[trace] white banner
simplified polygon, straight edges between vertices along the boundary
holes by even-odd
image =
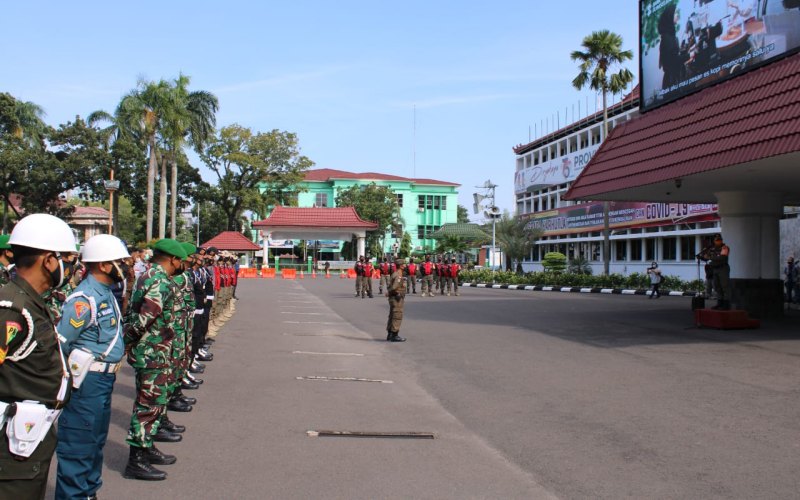
[[[516,172],[515,177],[515,193],[519,194],[533,189],[570,182],[576,178],[589,162],[599,147],[598,144],[566,155]]]

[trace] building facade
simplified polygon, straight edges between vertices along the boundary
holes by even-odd
[[[530,143],[515,147],[515,198],[517,215],[529,220],[528,227],[540,229],[543,235],[538,241],[529,259],[523,262],[523,270],[542,271],[541,260],[547,252],[555,251],[563,253],[570,259],[586,259],[596,275],[603,272],[604,203],[566,201],[562,197],[599,148],[603,139],[603,113],[598,112]],[[686,280],[697,279],[701,270],[695,257],[713,233],[719,232],[720,223],[716,204],[625,202],[608,202],[611,258],[609,272],[623,274],[642,273],[656,260],[665,275],[674,275]],[[639,93],[637,89],[609,109],[609,132],[618,125],[639,115]]]
[[[304,180],[301,184],[302,190],[298,195],[298,207],[336,207],[336,197],[339,192],[355,186],[364,186],[374,183],[379,186],[386,186],[395,194],[400,210],[402,229],[396,233],[391,231],[387,232],[384,239],[384,253],[396,253],[405,231],[410,235],[413,249],[419,251],[435,248],[436,241],[430,236],[444,224],[457,222],[458,193],[457,189],[460,185],[456,183],[431,179],[403,177],[371,172],[357,173],[331,169],[315,169],[307,172]],[[331,245],[322,241],[319,245]]]

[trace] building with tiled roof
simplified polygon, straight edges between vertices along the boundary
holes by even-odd
[[[241,233],[234,231],[223,231],[201,245],[202,248],[216,247],[219,250],[224,250],[236,252],[248,252],[261,250],[260,246],[254,243]]]
[[[298,206],[308,208],[329,208],[336,207],[335,200],[338,192],[356,185],[367,185],[373,183],[379,186],[387,186],[393,191],[400,207],[400,214],[403,221],[402,232],[387,232],[384,242],[384,252],[392,253],[401,240],[404,232],[409,233],[414,250],[433,249],[436,243],[431,235],[444,224],[457,222],[458,191],[459,183],[425,178],[412,178],[373,172],[362,172],[358,173],[332,169],[315,169],[307,171],[301,185],[302,189],[298,196]]]

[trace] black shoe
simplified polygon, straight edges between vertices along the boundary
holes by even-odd
[[[201,361],[205,362],[209,362],[213,360],[213,354],[203,355],[199,353],[195,356],[195,359]]]
[[[212,344],[216,342],[215,338],[211,337],[208,337],[203,340],[204,345],[205,344]]]
[[[182,436],[179,434],[170,432],[162,428],[159,428],[158,432],[153,436],[153,440],[159,442],[179,442],[182,440]]]
[[[391,332],[387,332],[387,336],[386,340],[390,342],[394,334]]]
[[[123,473],[123,477],[128,479],[147,480],[153,481],[166,479],[167,473],[152,467],[147,457],[147,449],[130,446],[130,451],[129,460]]]
[[[188,390],[194,390],[199,389],[199,383],[193,382],[186,380],[182,380],[181,385],[181,389]]]
[[[178,396],[177,400],[187,405],[194,405],[197,403],[197,399],[193,397],[189,397],[182,394]]]
[[[396,333],[388,340],[391,342],[405,342],[407,339],[403,337],[401,337]]]
[[[185,376],[184,380],[193,383],[199,384],[203,384],[203,379],[198,378],[191,375],[190,373],[186,373]]]
[[[175,434],[179,434],[185,432],[186,428],[185,426],[172,422],[169,418],[165,417],[161,423],[160,428],[164,429],[169,432]]]
[[[206,370],[205,369],[204,367],[200,367],[190,366],[189,370],[187,370],[191,373],[200,374],[198,373],[202,373]]]
[[[369,298],[374,298],[374,296],[373,295],[369,295]]]
[[[194,409],[192,406],[183,402],[179,399],[173,399],[168,402],[167,406],[168,410],[178,412],[190,412]]]
[[[146,456],[150,464],[163,465],[170,465],[175,463],[178,459],[173,455],[165,454],[159,450],[154,446],[150,448],[146,449]]]

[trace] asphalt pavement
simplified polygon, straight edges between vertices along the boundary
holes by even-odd
[[[464,288],[459,297],[409,295],[401,334],[410,340],[394,345],[384,341],[388,305],[385,297],[353,298],[353,280],[323,279],[296,281],[241,279],[236,314],[223,328],[199,391],[185,391],[200,400],[191,414],[170,413],[172,420],[189,427],[181,444],[158,444],[163,451],[178,455],[178,463],[163,467],[169,474],[167,481],[152,483],[122,479],[128,449],[124,442],[133,396],[132,371],[126,367],[118,375],[101,498],[277,498],[790,498],[800,496],[796,472],[800,463],[800,432],[797,381],[800,375],[800,311],[756,330],[728,331],[697,329],[692,323],[689,298],[583,294]],[[370,437],[314,436],[315,432],[375,434]]]

